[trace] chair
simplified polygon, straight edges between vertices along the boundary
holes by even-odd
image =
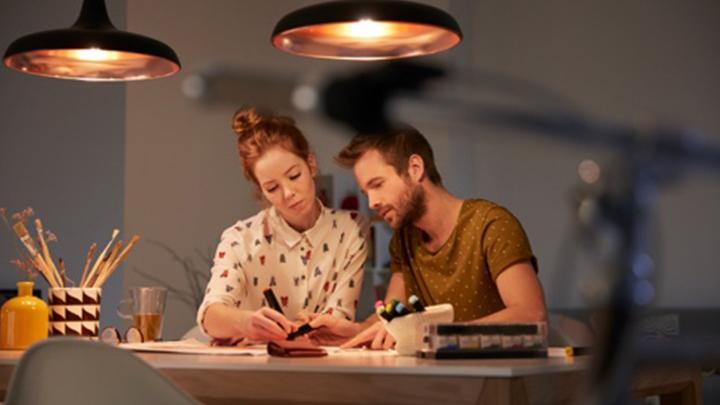
[[[129,352],[103,343],[75,339],[51,338],[35,345],[28,349],[21,359],[13,375],[6,398],[5,405],[83,405],[87,404],[122,405],[130,404],[177,405],[200,405],[153,368]]]

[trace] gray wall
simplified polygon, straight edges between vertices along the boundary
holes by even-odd
[[[269,34],[275,22],[291,8],[313,2],[260,2],[214,1],[128,1],[129,29],[166,40],[181,57],[184,69],[177,75],[153,85],[128,84],[128,95],[126,189],[126,227],[134,229],[147,240],[157,241],[172,249],[186,265],[155,243],[143,243],[126,263],[125,286],[167,284],[178,292],[171,294],[164,329],[167,336],[179,336],[194,325],[195,307],[182,300],[190,297],[191,287],[188,282],[186,268],[208,270],[202,259],[209,249],[213,255],[221,232],[236,221],[254,214],[260,207],[254,198],[254,190],[245,180],[240,169],[235,136],[229,128],[232,115],[248,98],[263,97],[256,93],[245,94],[242,87],[230,102],[210,105],[195,102],[184,95],[182,85],[188,77],[213,65],[254,71],[271,78],[308,73],[318,74],[339,67],[336,63],[303,59],[282,54],[269,45]],[[331,153],[341,148],[348,134],[315,116],[298,114],[298,122],[317,154],[323,174],[339,173],[332,163]],[[168,19],[167,8],[173,8],[173,23],[157,24]],[[274,107],[287,101],[264,97]],[[258,93],[268,92],[271,88],[259,88]]]
[[[16,210],[31,204],[61,239],[54,252],[67,258],[71,268],[80,267],[90,242],[103,243],[113,226],[144,238],[124,265],[123,287],[163,283],[178,291],[169,302],[166,337],[178,337],[195,322],[192,305],[181,300],[191,296],[185,268],[206,269],[201,257],[214,247],[222,230],[237,219],[253,214],[259,207],[241,173],[229,121],[236,107],[261,100],[283,111],[288,103],[269,86],[253,89],[238,87],[224,103],[199,103],[183,95],[184,80],[211,65],[230,67],[243,78],[260,73],[272,81],[289,76],[322,83],[330,73],[347,73],[374,65],[305,59],[282,53],[269,46],[269,35],[276,21],[289,11],[316,1],[251,1],[131,0],[108,2],[113,20],[122,27],[127,4],[127,29],[163,40],[178,51],[184,70],[169,79],[140,83],[100,85],[26,77],[4,69],[0,72],[2,105],[0,124],[0,205]],[[472,1],[423,1],[450,10],[458,16],[467,36],[463,44],[454,50],[426,60],[477,70],[473,83],[483,97],[493,92],[499,75],[515,77],[569,97],[571,106],[597,119],[639,124],[658,121],[689,125],[720,135],[720,119],[715,112],[720,100],[719,7],[715,1],[634,1],[576,2],[567,0],[540,2]],[[458,122],[431,120],[411,109],[405,119],[415,124],[431,139],[448,188],[463,197],[484,197],[508,206],[524,223],[541,263],[541,275],[551,307],[582,306],[578,282],[590,280],[596,270],[585,260],[572,261],[566,270],[559,265],[565,253],[577,250],[569,230],[571,193],[578,183],[576,168],[581,159],[592,158],[612,168],[612,156],[604,150],[561,143],[536,134]],[[720,282],[713,258],[718,241],[720,188],[716,175],[693,173],[661,191],[654,244],[660,271],[656,304],[665,307],[719,307],[714,289]],[[3,3],[0,14],[3,46],[23,33],[69,25],[79,8],[37,1]],[[348,141],[351,131],[318,115],[287,111],[295,115],[315,150],[324,174],[341,174],[330,158]],[[0,245],[1,263],[13,257],[6,237]],[[7,264],[2,283],[12,287],[15,272]],[[171,248],[176,256],[149,241],[157,241]],[[120,295],[120,285],[106,290]],[[119,273],[110,282],[121,283]]]
[[[654,124],[686,125],[711,133],[715,145],[720,144],[720,118],[716,112],[720,101],[720,56],[716,50],[720,44],[720,3],[713,1],[622,1],[578,2],[570,1],[514,2],[486,1],[472,2],[472,38],[465,50],[472,66],[519,77],[565,95],[575,102],[571,104],[594,119],[650,127]],[[616,167],[605,151],[597,148],[581,148],[548,140],[538,134],[501,131],[480,126],[469,131],[477,140],[474,144],[475,157],[467,162],[478,194],[506,203],[523,220],[543,266],[543,279],[551,306],[581,306],[582,301],[575,292],[568,295],[566,279],[570,276],[574,281],[591,280],[594,270],[577,262],[575,267],[562,271],[558,267],[562,254],[575,246],[572,238],[567,238],[570,193],[578,183],[576,168],[581,159],[594,158],[611,169]],[[720,282],[714,258],[720,238],[716,230],[720,228],[720,178],[714,173],[691,172],[661,190],[652,243],[658,269],[656,305],[667,307],[719,307],[720,301],[715,291]]]
[[[236,107],[260,99],[283,111],[288,101],[271,95],[275,87],[268,85],[259,90],[239,85],[219,104],[198,103],[184,96],[181,87],[186,78],[212,65],[230,67],[241,77],[260,72],[279,81],[290,76],[323,82],[329,73],[344,74],[374,65],[299,58],[279,52],[269,45],[269,35],[276,21],[287,12],[313,1],[206,1],[128,1],[128,21],[132,30],[153,34],[171,43],[183,60],[183,72],[155,86],[128,85],[126,227],[171,246],[179,255],[202,267],[197,250],[213,249],[222,230],[237,219],[257,211],[252,189],[242,178],[229,122]],[[454,50],[425,60],[476,70],[472,82],[487,99],[501,77],[510,76],[568,97],[568,105],[595,119],[640,124],[656,120],[690,125],[720,135],[720,120],[714,112],[720,100],[717,47],[720,43],[719,9],[715,2],[650,1],[573,2],[427,1],[456,13],[467,35],[463,44]],[[417,125],[432,141],[448,188],[464,197],[484,197],[508,206],[525,224],[541,264],[541,275],[551,307],[584,307],[578,284],[592,279],[597,270],[581,257],[562,268],[561,259],[577,249],[570,231],[572,191],[578,185],[577,164],[589,157],[612,169],[613,157],[605,150],[561,143],[536,134],[449,121],[429,120],[412,108],[402,118]],[[661,192],[654,245],[659,272],[657,306],[714,307],[720,304],[712,290],[720,283],[712,258],[718,242],[720,184],[712,174],[692,174]],[[346,128],[316,115],[290,111],[308,136],[325,174],[341,173],[330,159],[352,135]],[[151,272],[180,290],[190,291],[181,265],[156,246],[145,244],[129,261],[130,266]],[[176,300],[169,309],[168,332],[177,336],[193,324],[191,307]],[[126,271],[125,286],[147,283],[147,278]],[[168,7],[175,9],[170,22],[165,11]]]
[[[6,207],[9,212],[17,212],[30,205],[35,209],[45,228],[53,231],[59,240],[49,246],[54,258],[64,258],[70,278],[79,281],[89,247],[94,242],[105,246],[114,228],[131,231],[123,228],[125,145],[125,88],[123,84],[97,84],[49,79],[21,74],[2,66],[0,70],[0,189],[0,207]],[[4,53],[10,43],[18,37],[35,32],[71,26],[79,14],[81,1],[52,1],[28,0],[24,1],[0,2],[0,49]],[[0,234],[0,288],[15,289],[15,282],[21,279],[9,261],[16,257],[9,234],[4,229]],[[114,309],[121,292],[122,268],[118,270],[103,286],[104,298],[100,326],[119,325]],[[107,6],[112,19],[119,28],[125,25],[125,1],[109,0]],[[36,281],[36,287],[47,288],[45,281]]]

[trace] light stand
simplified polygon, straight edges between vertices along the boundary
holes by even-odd
[[[608,304],[605,308],[600,339],[592,370],[593,382],[589,400],[582,402],[592,404],[623,404],[632,373],[641,357],[634,327],[641,313],[652,300],[654,290],[650,280],[652,262],[647,254],[650,229],[650,219],[656,203],[658,190],[681,171],[691,168],[704,168],[720,172],[720,147],[708,143],[705,137],[691,130],[660,127],[646,132],[628,126],[593,122],[573,112],[547,111],[515,106],[503,106],[465,100],[450,92],[434,93],[426,91],[426,81],[442,76],[436,69],[404,62],[385,65],[378,69],[352,77],[338,78],[326,87],[323,99],[327,115],[359,130],[378,129],[393,125],[390,116],[391,107],[402,110],[402,104],[433,110],[448,121],[482,124],[531,131],[551,137],[586,145],[601,145],[619,151],[625,159],[624,183],[614,191],[606,190],[598,199],[602,221],[616,229],[618,237],[617,250],[609,264],[610,284]],[[362,116],[368,105],[370,115]],[[375,95],[367,89],[380,89]],[[392,78],[393,72],[402,74]]]

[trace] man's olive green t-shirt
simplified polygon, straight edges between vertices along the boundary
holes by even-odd
[[[391,263],[391,273],[403,272],[406,296],[417,295],[423,304],[430,305],[449,303],[454,306],[454,321],[468,321],[484,317],[505,308],[495,282],[500,274],[510,266],[521,261],[529,260],[537,272],[538,266],[527,236],[520,223],[507,209],[488,201],[476,199],[464,201],[455,228],[446,243],[436,252],[428,252],[423,241],[423,231],[411,225],[395,231],[390,243]]]

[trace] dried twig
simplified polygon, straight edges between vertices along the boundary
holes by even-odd
[[[198,249],[194,249],[201,258],[203,262],[207,264],[207,268],[202,270],[197,269],[191,258],[183,258],[170,247],[163,243],[156,240],[148,240],[148,242],[159,247],[168,253],[172,260],[180,264],[185,274],[190,290],[188,291],[173,287],[165,280],[161,280],[151,275],[136,268],[133,270],[142,276],[167,288],[169,292],[177,296],[176,298],[188,304],[192,309],[197,310],[203,301],[205,286],[210,275],[209,270],[212,265],[212,259],[214,255],[212,252],[212,248],[208,248],[209,254],[205,255]]]
[[[192,307],[195,303],[194,302],[193,297],[187,298],[188,293],[172,286],[164,280],[153,276],[150,274],[138,269],[137,267],[133,267],[133,270],[137,273],[153,282],[166,288],[170,294],[175,294],[174,298],[179,299]],[[195,306],[194,309],[198,309]]]

